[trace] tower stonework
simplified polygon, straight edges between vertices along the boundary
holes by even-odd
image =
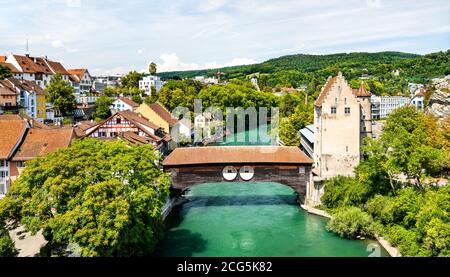
[[[317,99],[314,106],[314,149],[313,160],[314,158],[313,180],[308,187],[307,196],[307,204],[312,205],[316,205],[320,203],[320,198],[324,191],[323,184],[324,180],[340,175],[345,176],[354,176],[354,168],[359,164],[361,156],[361,147],[366,136],[372,137],[371,107],[370,94],[365,88],[362,83],[360,89],[352,89],[340,71],[337,76],[328,78]]]

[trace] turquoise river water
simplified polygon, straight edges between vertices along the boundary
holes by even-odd
[[[158,246],[155,254],[159,256],[176,257],[191,257],[195,256],[210,257],[367,257],[372,254],[374,244],[378,248],[381,256],[389,256],[379,244],[373,241],[363,240],[345,240],[326,230],[327,219],[306,213],[296,202],[295,192],[290,188],[278,183],[264,183],[250,182],[248,183],[210,183],[193,186],[186,194],[187,202],[174,208],[166,220],[167,230],[165,237]],[[233,143],[228,141],[221,145],[244,145],[241,143]]]

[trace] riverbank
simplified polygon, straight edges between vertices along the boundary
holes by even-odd
[[[402,256],[398,248],[397,248],[393,246],[386,240],[382,237],[378,235],[375,235],[375,237],[378,242],[386,251],[391,257],[400,257]],[[308,212],[308,213],[324,217],[332,220],[332,216],[325,211],[305,205],[301,205],[301,208]]]

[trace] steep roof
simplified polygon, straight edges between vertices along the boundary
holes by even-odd
[[[353,93],[356,95],[354,96],[361,97],[370,97],[371,95],[371,93],[367,91],[364,84],[361,84],[360,88],[357,90],[353,90]]]
[[[22,90],[29,91],[33,91],[38,95],[45,95],[47,94],[40,86],[35,83],[37,82],[25,80],[13,78],[9,78],[8,81],[16,87]]]
[[[55,74],[67,75],[71,75],[69,73],[60,62],[50,61],[51,60],[46,60],[48,64],[52,70]]]
[[[150,135],[149,138],[137,135],[133,132],[129,131],[128,132],[124,132],[119,134],[118,136],[119,138],[127,141],[134,144],[148,144],[154,141],[158,142],[162,140],[161,138],[154,135]]]
[[[157,102],[149,105],[148,106],[157,114],[165,121],[171,126],[175,125],[177,122],[177,120],[173,118],[171,114],[164,106]]]
[[[326,97],[329,93],[331,91],[332,87],[337,80],[337,76],[334,77],[330,78],[329,77],[322,90],[319,96],[315,102],[315,106],[318,107],[322,107],[322,105]]]
[[[130,106],[134,108],[140,107],[139,106],[139,104],[135,103],[135,102],[128,98],[122,97],[118,97],[117,101],[118,100],[120,100]]]
[[[3,60],[3,63],[0,59],[0,65],[1,65],[7,68],[13,73],[21,73],[21,71],[16,68],[13,64],[4,62]]]
[[[19,144],[26,131],[27,127],[27,122],[17,115],[0,115],[0,159],[9,159],[12,154],[14,150]]]
[[[6,60],[6,56],[1,56],[0,54],[0,62],[5,62]]]
[[[47,129],[33,128],[29,129],[23,142],[20,146],[13,158],[13,161],[21,161],[28,160],[32,159],[36,157],[44,156],[61,148],[65,148],[69,146],[73,137],[73,127],[68,128],[64,127],[63,128]]]
[[[211,164],[224,164],[228,163],[241,164],[253,164],[257,163],[270,164],[312,164],[312,160],[297,147],[260,146],[237,146],[235,147],[199,147],[177,148],[164,160],[163,165],[168,167],[173,166]]]
[[[148,135],[153,136],[151,133],[146,131],[144,127],[148,127],[154,130],[157,130],[161,128],[155,124],[151,122],[146,118],[142,116],[139,114],[126,110],[128,111],[124,111],[118,112],[107,119],[103,121],[96,125],[93,129],[88,132],[86,132],[85,136],[88,136],[94,132],[101,126],[110,120],[118,115],[119,115],[130,121]]]
[[[70,75],[73,75],[77,77],[79,79],[77,80],[81,80],[86,73],[87,71],[87,69],[69,69],[67,70]]]

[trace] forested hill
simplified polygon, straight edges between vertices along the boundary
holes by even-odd
[[[368,53],[363,52],[353,53],[345,53],[326,55],[311,55],[301,54],[285,56],[269,60],[260,64],[237,66],[223,68],[219,69],[226,74],[223,78],[230,79],[236,78],[240,79],[247,78],[249,74],[257,73],[267,75],[267,85],[271,87],[288,85],[295,87],[309,82],[314,79],[322,80],[330,75],[336,74],[337,71],[342,71],[347,79],[354,79],[359,77],[363,74],[379,77],[392,72],[398,70],[403,79],[416,82],[425,82],[432,78],[450,74],[450,50],[429,54],[423,56],[419,55],[399,52],[390,52]],[[213,76],[217,69],[211,69],[207,70],[203,70],[168,72],[158,74],[165,79],[174,77],[187,78],[203,75]]]

